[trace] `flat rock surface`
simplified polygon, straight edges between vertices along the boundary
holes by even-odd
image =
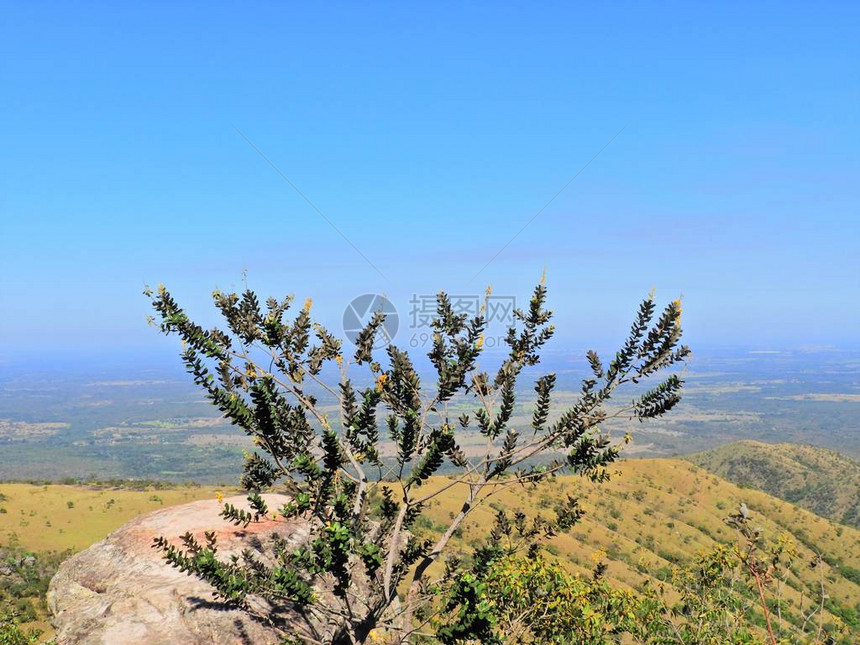
[[[100,542],[73,556],[62,564],[50,584],[48,600],[58,645],[187,645],[251,643],[255,645],[280,642],[276,632],[239,611],[215,602],[209,585],[166,564],[160,552],[152,548],[153,538],[162,536],[181,546],[180,536],[189,531],[203,543],[206,530],[216,530],[219,559],[249,548],[264,554],[273,533],[298,544],[308,537],[307,527],[301,523],[269,520],[251,524],[246,528],[233,526],[219,516],[221,505],[213,499],[162,509],[137,517]],[[280,495],[262,495],[272,512],[290,499]],[[240,508],[248,509],[246,497],[238,496],[224,500]]]

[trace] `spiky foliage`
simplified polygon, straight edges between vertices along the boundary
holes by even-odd
[[[598,427],[611,417],[647,419],[663,415],[678,402],[681,382],[675,375],[652,387],[629,404],[610,411],[606,406],[615,389],[647,379],[658,371],[684,359],[689,350],[680,345],[680,302],[670,303],[656,321],[653,298],[643,301],[626,343],[606,368],[594,352],[587,354],[594,377],[583,380],[577,403],[559,414],[550,413],[555,374],[538,377],[534,389],[537,395],[530,427],[512,427],[523,371],[538,364],[542,347],[554,334],[543,283],[537,286],[525,310],[514,310],[515,321],[506,334],[507,355],[491,374],[478,363],[482,354],[486,304],[474,318],[455,312],[447,295],[439,293],[429,360],[435,369],[435,384],[424,386],[407,353],[390,344],[383,357],[374,355],[374,341],[385,317],[378,312],[358,336],[354,355],[345,355],[341,342],[310,318],[310,301],[290,319],[292,299],[269,299],[264,310],[254,293],[213,293],[214,302],[226,321],[226,329],[205,330],[193,322],[164,287],[149,292],[161,332],[178,335],[183,345],[182,359],[193,379],[227,419],[250,435],[259,450],[246,456],[243,483],[251,491],[250,512],[225,505],[221,516],[243,526],[269,513],[259,491],[283,486],[292,500],[277,511],[284,522],[301,521],[310,527],[310,538],[297,549],[275,543],[275,564],[264,564],[249,555],[219,560],[214,535],[201,545],[189,535],[181,546],[155,540],[169,562],[210,582],[219,598],[252,611],[260,598],[275,612],[286,606],[306,620],[304,636],[309,642],[362,643],[381,629],[391,641],[405,643],[429,625],[426,609],[438,587],[428,586],[428,568],[441,557],[453,535],[476,506],[505,486],[532,484],[569,470],[601,482],[608,478],[607,466],[618,457],[618,449]],[[444,468],[455,473],[449,486],[463,491],[462,507],[435,541],[418,540],[412,527],[439,491],[426,493],[421,485]],[[550,517],[526,523],[524,517],[500,515],[494,538],[518,536],[520,546],[571,527],[582,514],[574,499],[569,499]],[[476,431],[485,437],[485,451],[469,455],[458,444],[458,434]],[[347,376],[349,364],[365,366],[364,387]],[[474,405],[474,413],[449,419],[449,405]],[[341,373],[336,386],[321,377],[330,363]],[[452,584],[457,575],[451,567],[438,584]],[[319,589],[331,590],[325,602],[317,602]],[[406,591],[395,611],[398,590]]]

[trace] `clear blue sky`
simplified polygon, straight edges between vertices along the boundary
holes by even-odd
[[[653,286],[665,300],[684,294],[687,337],[692,346],[857,346],[860,341],[860,3],[348,3],[57,3],[4,1],[0,10],[0,270],[0,350],[163,347],[164,341],[145,324],[144,284],[165,283],[199,317],[212,322],[207,297],[213,287],[241,286],[242,272],[260,293],[313,296],[317,313],[338,333],[345,303],[362,292],[385,292],[405,316],[412,293],[480,293],[489,282],[498,294],[526,296],[545,266],[563,347],[619,340],[640,298]],[[381,276],[262,159],[234,128],[241,130],[386,277]],[[472,277],[626,124],[626,128],[476,279]]]

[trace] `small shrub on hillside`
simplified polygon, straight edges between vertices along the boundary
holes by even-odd
[[[179,335],[183,346],[182,360],[195,382],[228,419],[252,437],[257,449],[246,456],[243,484],[249,491],[250,512],[226,505],[221,516],[242,526],[271,515],[259,491],[279,485],[293,498],[278,511],[283,518],[306,520],[311,533],[309,542],[296,549],[277,548],[272,566],[253,560],[219,560],[214,532],[203,543],[188,535],[182,549],[160,538],[154,542],[171,564],[209,582],[218,597],[249,612],[260,598],[285,609],[260,618],[277,621],[281,614],[297,615],[315,642],[363,644],[381,628],[397,643],[415,643],[442,588],[460,589],[472,574],[451,562],[441,582],[431,584],[428,569],[441,558],[466,518],[500,486],[529,485],[568,470],[603,483],[620,450],[598,428],[612,417],[644,420],[660,416],[678,404],[682,382],[676,374],[655,381],[656,374],[684,359],[690,351],[680,344],[680,301],[673,301],[659,314],[651,297],[642,302],[627,340],[607,365],[592,350],[586,354],[590,369],[571,408],[551,416],[555,373],[536,378],[530,425],[513,427],[520,378],[540,362],[540,350],[554,333],[544,285],[537,286],[525,310],[514,310],[515,321],[506,334],[507,354],[490,373],[477,363],[483,352],[486,308],[473,318],[457,312],[447,294],[439,293],[429,359],[436,371],[431,388],[422,382],[407,352],[389,343],[383,355],[374,349],[386,316],[380,310],[357,336],[355,353],[344,353],[341,341],[311,319],[311,300],[289,319],[292,298],[268,299],[263,308],[254,292],[212,294],[227,328],[206,330],[194,323],[166,289],[148,290],[162,333]],[[413,530],[436,495],[422,486],[446,464],[462,483],[462,506],[441,535],[421,540]],[[516,512],[508,522],[519,532],[535,539],[571,529],[582,513],[576,498],[553,499],[545,514],[528,520]],[[486,441],[486,452],[471,458],[459,447],[462,433],[480,433]],[[606,407],[618,387],[650,387],[616,409]],[[463,634],[481,634],[482,608],[478,606]],[[325,579],[334,594],[325,603],[317,602],[317,587]],[[351,363],[365,370],[363,380],[353,381],[346,372]],[[380,445],[388,439],[395,455],[386,459]],[[360,603],[349,595],[358,583],[364,588]],[[398,611],[393,610],[400,589],[406,589]],[[454,416],[453,406],[474,411]],[[377,507],[369,503],[375,493],[383,501]],[[326,374],[340,374],[334,383]]]
[[[7,613],[0,615],[0,645],[32,645],[39,643],[42,632],[36,629],[29,629],[21,627],[21,619],[18,615]]]

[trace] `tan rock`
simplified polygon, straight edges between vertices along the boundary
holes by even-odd
[[[134,519],[100,542],[77,554],[62,564],[50,585],[48,600],[59,645],[188,645],[250,643],[255,645],[280,642],[277,632],[241,611],[229,608],[214,600],[209,585],[166,564],[160,552],[152,548],[153,537],[162,536],[179,546],[179,536],[189,531],[202,542],[205,530],[217,530],[219,558],[251,548],[264,560],[273,533],[298,544],[308,538],[307,526],[301,523],[269,520],[251,524],[246,528],[233,526],[219,517],[220,505],[216,500],[206,500],[155,511]],[[289,500],[286,496],[263,495],[270,509],[275,510]],[[246,498],[239,496],[225,500],[240,508],[248,508]]]

